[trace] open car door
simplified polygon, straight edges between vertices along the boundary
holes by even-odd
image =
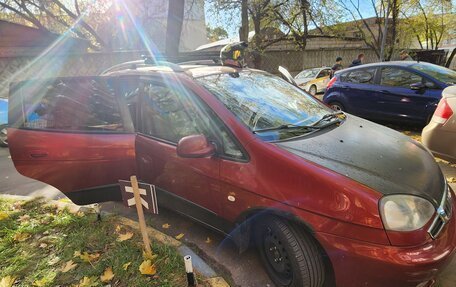
[[[117,184],[119,179],[128,180],[131,175],[135,173],[135,134],[130,115],[122,97],[116,96],[113,85],[113,79],[108,77],[75,77],[71,78],[58,78],[42,80],[31,80],[12,84],[10,88],[8,141],[9,141],[11,157],[18,172],[25,176],[38,180],[56,187],[78,205],[111,200],[120,200],[120,191]]]

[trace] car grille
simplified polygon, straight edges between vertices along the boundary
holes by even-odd
[[[447,184],[445,186],[445,191],[443,196],[442,201],[438,209],[437,210],[437,215],[428,231],[428,232],[433,239],[437,238],[438,236],[450,219],[452,215],[452,209],[453,205],[452,202],[452,198],[450,190]]]

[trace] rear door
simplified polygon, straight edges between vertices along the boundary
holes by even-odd
[[[347,107],[346,107],[349,112],[362,117],[371,118],[376,111],[375,106],[375,94],[373,91],[373,87],[375,84],[376,67],[372,67],[368,68],[360,68],[341,75],[341,79],[340,88],[343,92],[343,96],[345,100]]]
[[[116,96],[111,78],[103,77],[81,77],[77,78],[61,78],[42,80],[33,80],[12,84],[10,91],[9,120],[10,126],[8,133],[11,155],[16,169],[23,175],[52,185],[67,195],[70,199],[79,204],[119,199],[120,194],[117,185],[119,179],[128,179],[135,171],[135,134],[129,113],[123,99]]]

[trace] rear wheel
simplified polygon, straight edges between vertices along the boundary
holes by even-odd
[[[317,92],[317,87],[314,85],[312,85],[309,89],[309,93],[313,96],[315,96]]]
[[[329,105],[333,110],[338,111],[345,111],[345,108],[341,103],[337,102],[332,102],[330,103],[329,104]]]
[[[255,241],[258,251],[271,279],[277,286],[298,287],[319,287],[323,286],[325,275],[325,270],[322,256],[318,247],[312,237],[299,227],[293,226],[285,221],[273,216],[267,216],[255,224]]]

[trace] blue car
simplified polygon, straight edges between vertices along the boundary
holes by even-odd
[[[448,86],[456,84],[456,72],[446,68],[425,62],[402,61],[400,62],[386,62],[363,65],[338,71],[328,84],[323,100],[327,104],[336,110],[341,110],[368,119],[376,121],[401,122],[408,122],[422,125],[428,123],[431,118],[442,95],[442,90]]]

